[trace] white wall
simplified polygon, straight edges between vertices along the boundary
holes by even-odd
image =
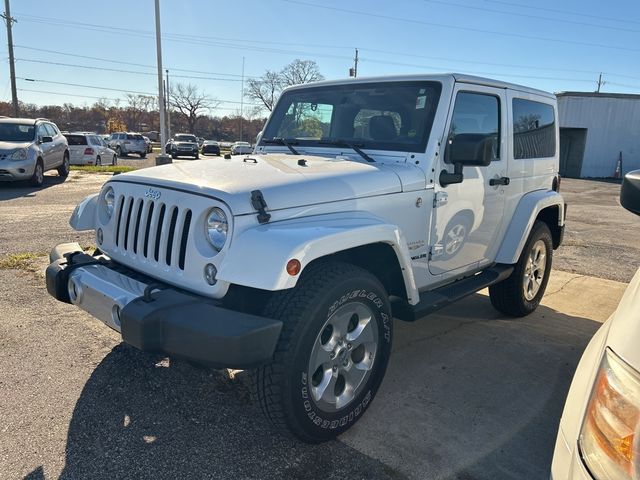
[[[588,128],[581,177],[609,177],[613,176],[620,150],[622,151],[623,163],[623,174],[631,170],[640,169],[640,98],[615,98],[604,96],[598,97],[558,96],[558,103],[560,122],[560,127]]]

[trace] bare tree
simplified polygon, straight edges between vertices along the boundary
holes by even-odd
[[[316,62],[311,60],[304,60],[296,59],[288,65],[280,72],[284,85],[288,86],[313,82],[316,81],[324,80],[324,76],[320,73],[319,68]]]
[[[316,62],[311,60],[303,60],[297,59],[278,72],[267,70],[262,77],[248,80],[245,94],[249,99],[262,103],[267,110],[271,111],[281,92],[284,88],[288,86],[318,81],[324,79]]]
[[[175,107],[180,114],[185,117],[188,123],[190,133],[195,132],[196,123],[199,116],[203,114],[205,110],[214,109],[221,103],[204,93],[198,90],[197,86],[190,84],[185,84],[177,83],[172,85],[170,93],[170,102],[171,106]]]
[[[245,95],[252,100],[262,103],[267,110],[271,111],[283,87],[283,82],[280,73],[268,70],[267,70],[262,77],[255,79],[249,79],[247,83],[246,91]]]
[[[143,118],[153,105],[155,101],[154,96],[142,95],[138,95],[127,93],[126,98],[128,105],[125,110],[124,115],[124,120],[128,127],[130,129],[138,131],[140,129]]]

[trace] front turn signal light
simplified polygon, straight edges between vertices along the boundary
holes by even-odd
[[[584,418],[579,439],[580,450],[584,463],[596,480],[640,480],[640,373],[627,364],[609,349],[607,349],[599,369]]]

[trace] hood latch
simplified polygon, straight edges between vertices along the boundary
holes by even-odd
[[[260,224],[268,223],[271,217],[271,215],[266,212],[267,205],[262,193],[260,190],[255,190],[251,192],[251,201],[252,205],[258,212],[257,219]]]

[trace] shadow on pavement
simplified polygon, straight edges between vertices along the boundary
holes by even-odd
[[[51,175],[45,174],[44,179],[44,184],[40,187],[34,187],[30,185],[28,181],[0,182],[0,201],[13,199],[21,197],[34,197],[38,191],[64,183],[64,182],[69,179],[61,177],[58,175]]]
[[[397,324],[394,349],[384,382],[367,414],[341,440],[411,478],[440,479],[510,479],[545,480],[549,478],[551,461],[558,427],[568,389],[581,354],[600,323],[563,314],[544,306],[528,317],[517,319],[504,317],[493,309],[487,296],[476,294],[436,314],[412,324]]]
[[[66,463],[60,479],[97,478],[195,478],[244,479],[389,478],[381,464],[336,441],[314,447],[274,434],[256,406],[249,400],[249,393],[242,379],[230,378],[227,372],[194,368],[188,364],[142,353],[121,343],[112,350],[96,368],[84,388],[75,408],[69,427],[66,450]]]

